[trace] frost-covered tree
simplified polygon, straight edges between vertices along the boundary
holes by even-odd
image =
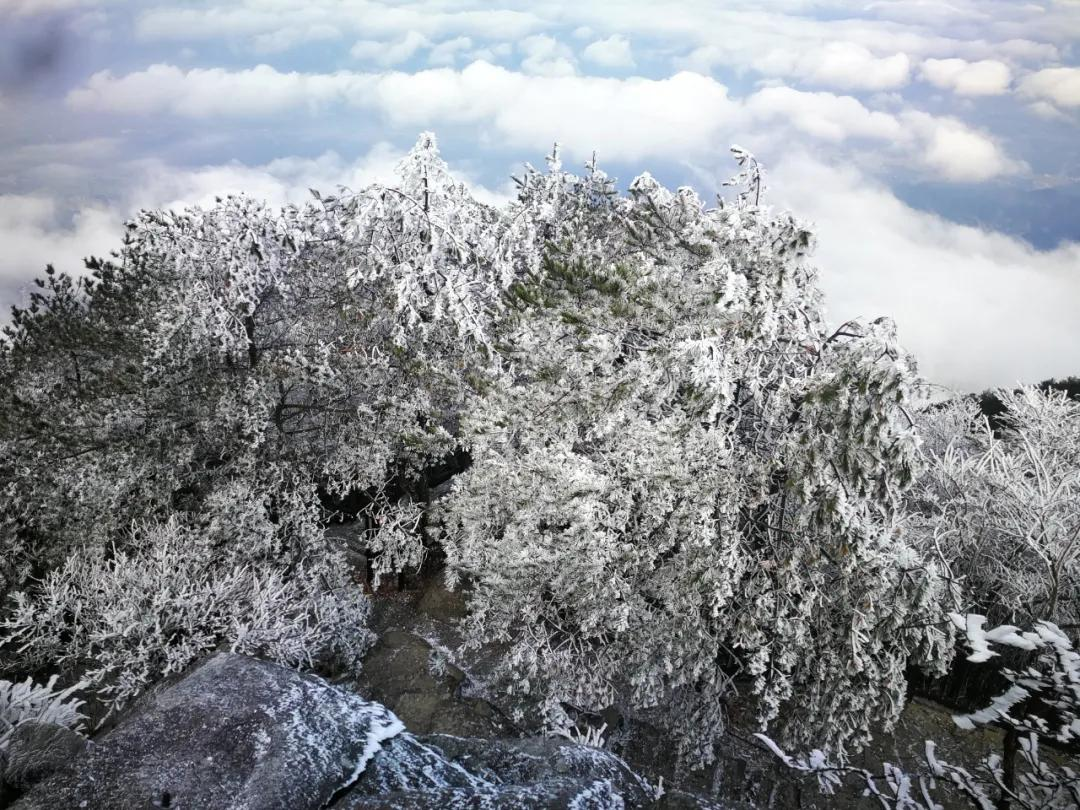
[[[670,192],[645,174],[623,196],[593,163],[582,178],[564,172],[555,153],[546,172],[528,169],[507,231],[516,273],[494,339],[505,372],[476,390],[463,422],[475,465],[456,480],[442,512],[450,582],[471,582],[466,630],[471,643],[506,642],[505,674],[512,690],[543,695],[548,722],[560,727],[569,708],[596,711],[612,703],[652,714],[677,735],[691,763],[710,760],[712,741],[724,730],[725,704],[743,686],[756,698],[761,724],[781,724],[789,740],[824,735],[835,748],[856,747],[896,720],[905,700],[905,668],[912,660],[938,666],[949,657],[949,631],[941,627],[942,586],[937,569],[910,546],[897,512],[920,464],[914,427],[904,411],[920,382],[887,321],[827,328],[813,268],[804,260],[813,238],[800,222],[758,204],[761,171],[747,154],[738,156],[755,171],[737,202],[707,208],[689,188]]]
[[[418,565],[429,537],[441,537],[452,581],[469,580],[468,642],[508,642],[504,669],[558,727],[569,709],[598,709],[612,703],[654,715],[676,734],[689,761],[706,761],[724,724],[725,703],[743,689],[755,699],[760,720],[792,741],[823,738],[840,752],[895,721],[903,704],[908,663],[942,666],[951,648],[939,570],[909,543],[898,508],[921,463],[907,405],[921,385],[888,320],[827,327],[814,271],[806,260],[813,236],[799,221],[761,205],[762,169],[741,149],[735,200],[709,208],[688,188],[671,192],[645,174],[623,195],[593,160],[582,177],[564,171],[556,151],[543,172],[527,167],[516,201],[501,209],[484,206],[451,178],[429,134],[402,161],[396,183],[329,195],[276,211],[241,196],[205,208],[143,212],[130,224],[124,248],[81,283],[54,274],[14,321],[0,356],[0,388],[13,405],[0,420],[0,556],[8,599],[2,618],[10,665],[88,670],[102,695],[119,702],[214,644],[227,644],[300,664],[331,654],[353,663],[363,645],[363,603],[323,528],[346,499],[358,510],[379,573]],[[427,490],[436,462],[455,448],[468,450],[475,462],[433,511]]]
[[[339,499],[353,496],[368,519],[378,568],[393,569],[416,564],[423,550],[415,530],[421,516],[409,493],[427,465],[454,447],[453,427],[466,378],[486,372],[484,349],[494,263],[487,257],[498,234],[497,216],[450,180],[431,136],[424,136],[400,166],[398,184],[327,196],[277,211],[244,197],[228,197],[207,208],[143,212],[129,224],[123,249],[79,282],[50,272],[26,309],[16,311],[0,355],[0,381],[11,406],[0,420],[0,546],[4,590],[18,594],[5,620],[12,668],[39,666],[48,658],[97,671],[99,686],[122,698],[221,640],[236,642],[237,628],[280,585],[268,614],[282,625],[259,632],[286,636],[314,616],[348,617],[356,627],[337,643],[321,630],[315,637],[346,649],[354,664],[364,617],[343,559],[322,537]],[[123,616],[161,610],[161,624],[128,634]],[[176,577],[153,585],[152,578],[167,560]],[[185,597],[204,601],[202,612],[183,606]],[[84,612],[67,609],[84,598],[94,607]],[[94,640],[57,646],[58,638]],[[108,584],[98,591],[91,570]],[[300,661],[292,652],[274,657]]]
[[[999,654],[994,647],[1019,649],[1032,653],[1033,661],[1021,670],[1004,670],[1009,687],[978,711],[953,717],[955,724],[966,731],[996,723],[1017,736],[1019,763],[992,753],[973,764],[950,763],[939,757],[935,741],[925,742],[926,771],[918,773],[884,762],[881,774],[831,760],[820,748],[803,757],[791,757],[766,735],[757,735],[787,767],[816,776],[823,793],[832,795],[846,780],[863,785],[869,800],[887,810],[943,810],[961,801],[976,810],[1061,810],[1080,806],[1080,769],[1067,753],[1080,740],[1080,655],[1068,635],[1052,622],[1037,622],[1031,632],[1022,632],[1011,624],[985,629],[986,617],[976,614],[950,615],[972,650],[967,660],[980,664]],[[1048,755],[1039,743],[1055,745],[1059,750]]]
[[[927,470],[912,498],[919,538],[928,553],[944,561],[972,607],[995,620],[1029,625],[1044,619],[1068,626],[1080,623],[1080,404],[1062,392],[1031,387],[997,393],[1005,409],[999,417],[1000,430],[996,433],[971,402],[962,401],[926,414],[930,436],[948,436],[948,441],[931,441]]]

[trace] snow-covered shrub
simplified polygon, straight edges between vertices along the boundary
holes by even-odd
[[[452,580],[471,580],[467,640],[509,642],[504,671],[519,691],[540,700],[552,728],[566,726],[566,706],[595,712],[611,703],[656,714],[678,737],[690,762],[708,761],[729,700],[742,688],[756,699],[760,719],[796,741],[825,734],[834,747],[857,746],[899,715],[911,661],[940,667],[950,650],[939,571],[910,545],[897,509],[922,460],[906,409],[921,383],[886,320],[827,328],[814,269],[804,260],[814,240],[802,223],[761,205],[762,169],[741,149],[737,201],[708,209],[689,188],[671,192],[645,174],[623,196],[593,161],[581,177],[564,172],[555,153],[546,172],[527,168],[517,201],[499,210],[482,204],[451,178],[427,134],[402,162],[396,184],[328,195],[278,212],[240,196],[184,211],[145,211],[129,224],[124,250],[82,282],[51,274],[27,310],[18,311],[0,355],[0,386],[13,406],[0,412],[0,557],[5,589],[20,594],[3,615],[18,662],[60,660],[89,670],[120,701],[214,643],[231,642],[297,663],[363,604],[322,541],[323,525],[345,499],[364,517],[375,573],[419,565],[429,537],[442,536]],[[456,449],[475,460],[434,515],[426,502],[433,463]]]
[[[246,197],[228,197],[207,208],[141,212],[128,226],[124,248],[109,261],[91,261],[91,274],[77,281],[49,270],[27,308],[16,311],[0,351],[0,386],[11,405],[0,409],[0,614],[16,652],[2,663],[14,669],[34,664],[90,667],[96,684],[118,702],[223,641],[299,665],[330,648],[356,659],[366,612],[359,584],[345,580],[346,565],[322,541],[323,528],[339,500],[352,496],[369,522],[375,571],[416,566],[423,555],[412,488],[424,485],[423,468],[456,446],[450,430],[467,376],[483,373],[472,353],[482,349],[489,313],[490,261],[481,257],[495,217],[448,177],[432,138],[424,137],[402,164],[396,188],[377,186],[275,211]]]
[[[689,188],[671,192],[646,175],[634,180],[626,197],[592,164],[583,178],[567,174],[553,155],[548,173],[529,170],[509,214],[518,274],[504,301],[509,310],[494,336],[506,372],[476,393],[462,422],[475,464],[455,481],[442,513],[450,581],[470,580],[468,642],[508,642],[507,687],[525,696],[542,695],[549,725],[566,726],[565,707],[596,712],[615,702],[630,710],[646,710],[677,735],[690,762],[707,761],[724,726],[725,704],[742,688],[756,698],[762,724],[782,724],[788,740],[826,737],[834,747],[860,746],[875,729],[895,723],[905,699],[905,669],[911,661],[940,666],[951,654],[939,571],[910,545],[897,512],[920,464],[916,432],[904,409],[921,383],[887,321],[826,328],[815,272],[805,259],[813,237],[796,219],[755,204],[758,188],[745,189],[738,202],[708,209]]]
[[[606,724],[596,727],[589,725],[582,727],[581,725],[575,724],[549,731],[549,736],[565,738],[576,744],[597,748],[604,749],[607,743],[607,728]]]
[[[1080,622],[1080,403],[1057,391],[1043,391],[1031,386],[998,394],[1007,411],[1000,417],[1000,435],[996,435],[972,402],[965,402],[925,415],[931,437],[953,432],[949,443],[931,443],[927,470],[912,495],[915,533],[927,553],[944,560],[971,606],[996,621],[1029,624],[1042,620],[1071,625]]]
[[[1057,625],[1045,621],[1036,623],[1032,632],[1021,632],[1011,624],[985,629],[985,616],[951,614],[952,622],[963,632],[972,651],[967,660],[978,663],[997,655],[994,644],[1036,653],[1036,660],[1022,671],[1004,670],[1010,687],[977,712],[953,717],[958,727],[968,730],[995,724],[1017,734],[1019,762],[991,753],[972,766],[950,763],[939,758],[935,741],[925,742],[926,773],[913,773],[886,762],[880,774],[831,760],[819,749],[804,757],[788,756],[768,735],[757,735],[787,767],[817,776],[822,791],[831,796],[847,779],[865,787],[866,794],[887,810],[945,810],[939,781],[952,786],[952,793],[977,810],[1013,807],[1034,810],[1051,810],[1080,807],[1080,768],[1060,752],[1049,757],[1040,752],[1040,740],[1066,747],[1075,746],[1080,737],[1080,654],[1069,637]]]
[[[44,684],[39,684],[28,678],[22,682],[0,681],[0,752],[6,751],[12,732],[20,723],[31,721],[49,723],[80,731],[85,718],[78,709],[84,702],[71,696],[87,685],[81,682],[61,690],[55,688],[57,676],[53,676]]]
[[[2,624],[3,641],[19,651],[20,664],[82,671],[86,685],[113,708],[118,708],[158,679],[181,671],[199,657],[224,645],[234,651],[263,656],[301,669],[330,661],[355,670],[372,637],[366,629],[369,606],[362,594],[345,580],[343,560],[333,554],[288,565],[253,555],[250,550],[258,538],[236,526],[235,546],[220,546],[211,528],[183,526],[174,518],[167,523],[137,528],[127,542],[104,556],[92,545],[74,552],[31,591],[14,593],[14,606]]]
[[[429,135],[403,161],[397,186],[343,192],[277,211],[244,197],[228,197],[207,208],[142,212],[129,224],[125,246],[110,262],[93,261],[93,274],[78,281],[50,272],[27,309],[17,310],[0,352],[0,381],[12,407],[0,410],[0,587],[19,585],[31,571],[55,566],[71,549],[90,544],[106,549],[136,520],[167,519],[173,511],[197,513],[217,489],[238,481],[274,500],[273,510],[288,522],[286,504],[305,512],[359,491],[373,525],[401,526],[399,491],[414,486],[424,465],[455,447],[448,426],[461,402],[465,378],[483,373],[473,353],[484,345],[493,297],[497,214],[474,200],[450,178]],[[388,532],[377,568],[415,562],[419,552],[395,553],[401,533]]]

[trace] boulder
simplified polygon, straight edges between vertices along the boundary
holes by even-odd
[[[320,808],[361,772],[382,741],[399,733],[404,726],[389,710],[329,685],[321,679],[248,657],[224,653],[211,657],[180,681],[144,700],[129,718],[94,743],[68,767],[37,783],[14,806],[23,810],[64,807],[109,810],[141,810],[158,807],[252,810]]]
[[[83,736],[66,727],[46,722],[27,721],[16,726],[10,737],[6,754],[6,766],[3,771],[3,781],[14,790],[21,791],[66,766],[85,750],[87,742]]]
[[[415,733],[447,732],[464,736],[502,736],[513,730],[493,710],[490,704],[478,698],[464,696],[461,689],[467,678],[462,671],[439,655],[428,641],[411,632],[399,630],[385,630],[365,659],[364,668],[357,685],[358,691],[387,706]]]
[[[467,613],[467,602],[464,592],[460,590],[452,591],[442,586],[438,580],[429,584],[421,594],[415,606],[418,612],[441,622],[452,623],[465,617]]]
[[[654,792],[648,784],[629,769],[618,757],[601,750],[548,738],[502,739],[465,738],[440,734],[419,737],[406,733],[387,742],[354,785],[335,803],[335,810],[369,810],[397,808],[404,810],[466,810],[470,808],[519,808],[523,810],[543,810],[573,807],[582,810],[608,810],[612,808],[645,808],[654,806]]]
[[[177,682],[145,698],[123,722],[77,753],[72,740],[57,737],[55,745],[38,746],[51,756],[46,770],[58,765],[53,753],[65,750],[70,761],[34,785],[13,806],[19,810],[42,810],[61,807],[107,810],[170,808],[177,810],[317,810],[332,805],[335,810],[459,810],[487,808],[607,810],[657,807],[656,791],[613,753],[556,738],[497,739],[469,738],[445,734],[413,735],[389,709],[313,677],[252,658],[224,653],[213,656]],[[25,732],[24,752],[32,750],[29,741],[52,739],[48,727]],[[689,801],[658,806],[713,808]]]

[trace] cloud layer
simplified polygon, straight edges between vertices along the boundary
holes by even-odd
[[[982,181],[1021,170],[1023,164],[1010,158],[993,137],[956,119],[909,109],[896,113],[871,110],[854,96],[799,90],[784,86],[766,87],[743,98],[733,98],[724,83],[688,70],[663,79],[580,76],[554,40],[530,38],[524,42],[530,54],[521,73],[479,60],[460,70],[448,68],[373,73],[344,71],[327,74],[280,72],[265,64],[244,70],[190,69],[161,64],[120,77],[104,70],[67,95],[67,105],[76,110],[152,116],[164,114],[196,118],[259,118],[295,111],[318,113],[338,105],[372,110],[394,127],[474,126],[490,140],[537,150],[556,140],[563,140],[574,154],[585,155],[599,147],[609,159],[630,161],[677,155],[692,159],[716,150],[718,137],[738,135],[754,140],[758,129],[790,129],[807,137],[836,144],[853,138],[879,142],[897,158],[954,182]]]
[[[694,182],[707,198],[730,173],[727,145],[741,142],[773,167],[773,197],[820,222],[822,279],[836,315],[894,313],[928,373],[941,382],[971,387],[1080,372],[1074,321],[1064,301],[1075,301],[1080,223],[1062,213],[1080,204],[1080,9],[1076,0],[774,0],[687,0],[665,5],[642,0],[498,0],[190,0],[0,0],[0,236],[10,248],[0,258],[0,304],[48,260],[76,268],[83,253],[101,252],[136,208],[197,202],[217,193],[244,190],[277,203],[302,199],[308,186],[357,185],[388,169],[421,129],[435,129],[452,163],[490,200],[505,195],[507,177],[523,159],[538,159],[558,139],[571,162],[580,163],[596,151],[605,167],[625,181],[647,169],[671,185]],[[1036,239],[1048,249],[1036,250],[1018,236]]]

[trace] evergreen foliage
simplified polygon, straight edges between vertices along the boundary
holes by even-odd
[[[370,642],[367,599],[325,530],[331,520],[356,519],[377,576],[417,568],[436,545],[451,585],[467,588],[466,646],[501,648],[500,675],[523,699],[531,718],[557,730],[609,706],[650,718],[672,735],[687,766],[709,762],[733,700],[752,703],[760,726],[791,747],[818,745],[841,758],[896,722],[905,703],[910,666],[943,673],[961,631],[949,613],[973,602],[1037,629],[1075,610],[1076,402],[1027,389],[1002,396],[1009,410],[1000,435],[971,429],[973,412],[950,406],[914,423],[925,386],[887,319],[827,326],[807,225],[764,204],[764,169],[739,147],[734,196],[708,206],[688,187],[670,191],[646,173],[624,192],[591,160],[579,176],[564,170],[556,147],[542,171],[527,165],[515,200],[500,208],[484,205],[451,176],[426,133],[400,165],[396,183],[321,195],[276,211],[243,196],[180,211],[144,211],[129,224],[123,248],[76,279],[48,269],[25,308],[16,309],[0,350],[0,638],[8,673],[56,669],[114,707],[222,644],[301,667],[356,668]]]

